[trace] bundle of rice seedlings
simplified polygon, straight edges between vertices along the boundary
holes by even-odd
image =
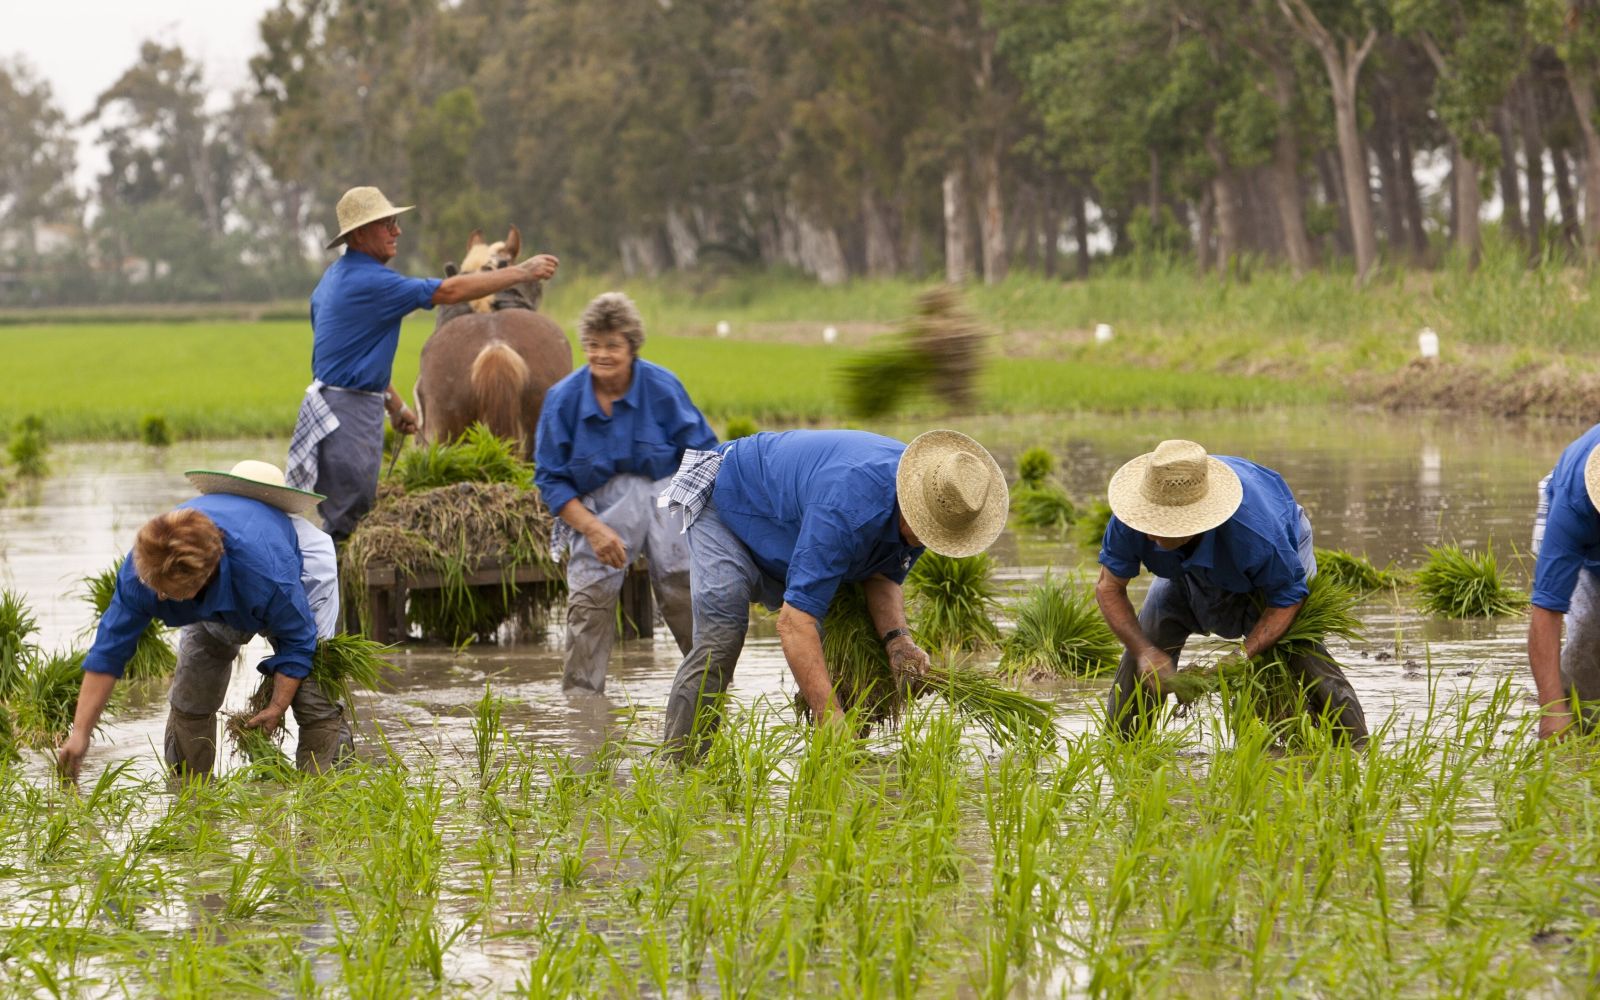
[[[498,437],[483,424],[475,423],[460,439],[450,443],[434,443],[409,450],[402,454],[391,476],[408,494],[459,483],[508,483],[527,489],[532,487],[533,465],[518,455],[514,443]]]
[[[907,601],[912,610],[912,624],[918,644],[929,651],[972,652],[997,645],[999,632],[990,615],[998,608],[998,590],[993,581],[994,560],[985,553],[962,559],[925,551],[919,558],[905,582]]]
[[[1451,618],[1469,618],[1490,617],[1519,613],[1528,605],[1528,595],[1504,583],[1492,550],[1480,554],[1466,553],[1455,545],[1428,548],[1428,559],[1414,577],[1421,607],[1430,614]]]
[[[1039,585],[1032,588],[1014,608],[1016,627],[1001,643],[1000,670],[1012,676],[1090,677],[1115,669],[1122,653],[1122,645],[1105,622],[1089,591],[1073,585],[1070,580],[1047,577]]]
[[[1302,700],[1300,680],[1287,666],[1291,656],[1314,652],[1314,647],[1335,636],[1358,642],[1362,626],[1354,611],[1360,596],[1333,577],[1319,573],[1308,582],[1309,595],[1283,637],[1266,654],[1252,660],[1229,656],[1209,665],[1180,669],[1164,687],[1185,702],[1228,687],[1237,688],[1248,683],[1256,688],[1255,704],[1274,721],[1292,714]]]
[[[24,665],[36,650],[29,638],[37,632],[37,622],[20,595],[8,590],[0,591],[0,700],[7,699],[21,682]]]
[[[21,760],[18,745],[16,722],[10,709],[5,703],[0,703],[0,764],[11,763]]]
[[[867,419],[889,414],[917,393],[925,391],[949,408],[963,410],[972,408],[977,376],[981,372],[984,332],[972,315],[963,308],[959,289],[942,285],[919,294],[915,314],[886,347],[853,355],[841,368],[846,409],[853,415]]]
[[[835,694],[845,711],[856,711],[863,722],[870,724],[897,721],[910,698],[928,694],[940,695],[965,718],[976,723],[996,740],[1014,739],[1026,733],[1047,737],[1053,728],[1054,710],[1050,704],[1005,687],[971,668],[949,663],[931,665],[926,677],[913,685],[896,680],[869,614],[864,593],[859,584],[845,584],[839,589],[824,620],[824,656],[834,683]],[[803,698],[796,699],[803,719],[811,714]]]
[[[172,436],[167,422],[164,416],[157,414],[148,414],[140,419],[139,432],[141,441],[148,446],[157,447],[168,447],[172,441]]]
[[[344,633],[318,641],[308,680],[315,681],[326,698],[343,705],[355,718],[354,695],[355,690],[378,691],[386,674],[396,669],[385,655],[392,647],[355,634]],[[247,728],[244,724],[269,705],[275,684],[274,676],[265,676],[241,712],[232,714],[226,719],[225,728],[240,753],[253,763],[274,763],[281,759],[287,761],[280,748],[283,730],[269,736],[254,728]]]
[[[1358,593],[1364,594],[1386,589],[1393,590],[1406,585],[1405,574],[1387,568],[1377,569],[1367,558],[1346,551],[1317,548],[1315,554],[1319,574],[1331,577]]]
[[[9,697],[8,706],[14,715],[18,743],[37,749],[51,749],[67,735],[75,714],[82,678],[85,653],[80,651],[45,655],[37,653],[28,657],[18,685]]]
[[[49,472],[46,457],[48,446],[44,433],[44,423],[38,416],[30,415],[22,418],[15,426],[8,444],[8,454],[17,474],[25,478],[41,478]]]
[[[729,418],[726,424],[723,441],[732,441],[742,437],[752,436],[760,431],[758,426],[751,418],[740,416]]]
[[[1076,521],[1074,531],[1075,540],[1082,546],[1086,548],[1098,549],[1102,544],[1107,527],[1113,515],[1109,503],[1103,499],[1097,499]]]
[[[132,657],[125,668],[125,678],[133,679],[169,677],[175,671],[176,653],[165,637],[167,629],[160,621],[152,620],[141,634]],[[95,620],[86,631],[92,635],[109,605],[115,591],[116,583],[122,562],[121,557],[105,570],[81,578],[82,597],[95,611]]]
[[[225,730],[234,747],[250,765],[269,771],[294,772],[293,763],[282,749],[284,731],[281,727],[270,736],[258,728],[249,728],[243,724],[255,714],[251,712],[230,714],[225,723]],[[263,686],[267,693],[267,698],[262,699],[263,706],[270,697],[271,678],[267,678]],[[261,697],[261,689],[257,689],[257,697]]]
[[[1047,449],[1041,446],[1034,446],[1025,450],[1018,458],[1019,485],[1037,487],[1045,485],[1057,467],[1056,457]]]
[[[907,346],[896,346],[854,354],[840,366],[845,405],[848,412],[862,419],[878,418],[894,412],[925,387],[933,372],[932,362],[923,352]]]
[[[1064,534],[1074,523],[1077,517],[1077,509],[1062,488],[1052,483],[1041,485],[1021,484],[1011,492],[1011,509],[1014,521],[1023,525]]]

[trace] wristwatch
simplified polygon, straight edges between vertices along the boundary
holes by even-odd
[[[908,638],[912,636],[911,630],[903,626],[891,629],[881,637],[881,643],[886,647],[893,641],[898,638],[903,636]]]

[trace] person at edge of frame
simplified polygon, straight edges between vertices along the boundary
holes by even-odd
[[[1597,423],[1563,450],[1552,472],[1540,480],[1532,546],[1536,558],[1527,645],[1527,655],[1541,709],[1538,730],[1543,739],[1560,739],[1577,727],[1587,731],[1600,716],[1600,586],[1600,447],[1600,427]],[[1574,713],[1573,698],[1581,705],[1578,716]]]

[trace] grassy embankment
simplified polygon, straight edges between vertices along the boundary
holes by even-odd
[[[1600,398],[1600,366],[1589,351],[1600,323],[1600,299],[1591,273],[1549,264],[1528,271],[1515,252],[1492,240],[1479,270],[1391,271],[1358,293],[1347,275],[1318,273],[1301,278],[1262,269],[1225,283],[1181,270],[1112,270],[1082,284],[1020,276],[997,287],[972,287],[969,305],[998,336],[982,394],[985,410],[1017,413],[1238,408],[1356,398],[1506,412],[1589,413]],[[134,437],[141,417],[161,413],[179,437],[287,432],[308,373],[309,333],[296,302],[266,306],[178,307],[171,312],[129,311],[126,322],[111,322],[102,310],[0,315],[0,350],[6,358],[7,392],[0,399],[0,427],[29,412],[43,415],[56,438]],[[922,283],[907,280],[860,282],[832,289],[781,274],[717,279],[701,276],[621,283],[639,302],[652,334],[645,355],[677,370],[708,415],[791,422],[840,421],[836,370],[842,358],[905,318]],[[587,298],[618,282],[602,276],[569,274],[550,287],[546,310],[569,330]],[[406,324],[396,366],[397,382],[408,390],[432,319],[421,314]],[[1425,325],[1439,331],[1444,349],[1439,365],[1415,366],[1416,332]],[[1103,321],[1116,329],[1111,344],[1095,344],[1092,328]],[[838,327],[839,344],[822,344],[823,326]],[[734,329],[727,341],[712,334],[722,320]]]

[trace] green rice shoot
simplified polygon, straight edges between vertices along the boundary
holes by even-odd
[[[516,455],[514,443],[500,438],[482,423],[474,423],[456,442],[434,443],[403,451],[388,480],[410,493],[466,482],[481,483],[508,483],[527,489],[532,487],[533,465]]]
[[[998,608],[998,590],[994,582],[994,560],[985,553],[961,559],[925,551],[917,560],[905,582],[906,603],[912,614],[912,628],[918,644],[927,651],[975,652],[997,646],[1000,637],[992,616]]]
[[[1015,628],[1002,639],[999,668],[1004,675],[1015,677],[1094,677],[1115,669],[1124,649],[1106,622],[1090,592],[1066,578],[1047,576],[1014,606]]]
[[[746,416],[735,416],[729,418],[726,423],[723,439],[724,443],[744,437],[752,436],[760,431],[756,421]]]
[[[1497,617],[1521,613],[1529,602],[1525,593],[1505,583],[1492,550],[1470,554],[1454,544],[1428,548],[1428,559],[1415,575],[1419,605],[1429,614],[1456,619]]]
[[[1011,493],[1012,522],[1026,526],[1063,535],[1072,527],[1078,516],[1076,507],[1063,489],[1054,483],[1048,483],[1041,485],[1020,484]]]
[[[176,653],[166,637],[167,629],[160,621],[152,619],[140,635],[133,654],[125,666],[124,677],[129,680],[170,677],[176,669]],[[85,632],[91,635],[109,606],[114,594],[123,559],[119,558],[107,568],[98,573],[81,578],[81,596],[94,610],[95,619]]]
[[[1110,505],[1105,499],[1097,499],[1083,512],[1074,525],[1074,538],[1081,547],[1098,550],[1102,544],[1107,527],[1113,515]]]
[[[1347,551],[1317,548],[1315,552],[1318,574],[1331,577],[1358,593],[1365,594],[1383,590],[1396,590],[1408,584],[1405,574],[1389,568],[1378,569],[1368,558]]]
[[[79,652],[36,653],[28,658],[19,684],[8,700],[8,706],[14,715],[18,743],[37,749],[52,749],[68,735],[75,714],[82,681],[85,652]]]
[[[38,632],[37,621],[20,595],[10,590],[0,590],[0,702],[10,697],[21,682],[24,666],[37,650],[30,638]]]
[[[319,640],[313,659],[310,679],[316,682],[325,696],[346,706],[354,716],[354,692],[358,690],[379,691],[387,675],[396,669],[387,656],[393,647],[356,634],[343,633]]]
[[[1057,468],[1058,463],[1052,452],[1041,446],[1034,446],[1025,450],[1018,458],[1019,486],[1041,487],[1047,483]]]
[[[43,421],[38,416],[28,415],[20,419],[14,427],[7,446],[8,455],[17,475],[26,478],[37,479],[46,476],[49,470],[47,458],[48,446],[44,431]]]

